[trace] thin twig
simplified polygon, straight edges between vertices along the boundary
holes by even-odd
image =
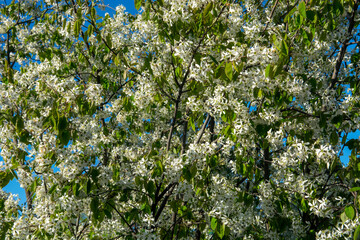
[[[337,82],[338,75],[340,70],[341,64],[345,55],[348,46],[348,42],[351,40],[352,36],[348,37],[343,43],[338,56],[331,79],[331,83],[330,88],[333,88]],[[357,0],[354,5],[352,15],[349,21],[349,26],[347,32],[350,36],[351,35],[355,25],[355,17],[357,10],[359,1]]]
[[[269,20],[266,24],[266,25],[262,33],[265,33],[269,24],[270,23],[276,8],[278,4],[279,0],[276,0],[276,1],[271,11],[270,15]]]
[[[210,115],[208,112],[207,117],[204,122],[201,129],[200,129],[198,138],[197,139],[195,143],[195,144],[199,144],[203,134],[207,125],[209,121],[211,116]]]
[[[116,207],[111,204],[107,201],[106,204],[107,204],[114,209],[125,223],[133,233],[137,233],[137,229],[132,227],[127,221],[123,215],[118,211]]]

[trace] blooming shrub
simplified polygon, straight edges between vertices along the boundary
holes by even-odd
[[[246,0],[134,0],[140,14],[132,15],[119,5],[114,16],[99,17],[96,10],[102,3],[96,0],[16,1],[1,5],[0,24],[1,39],[0,86],[0,145],[3,162],[0,171],[0,186],[5,187],[11,179],[17,178],[27,197],[26,205],[22,206],[10,195],[0,191],[0,236],[4,239],[350,239],[359,239],[360,139],[348,139],[348,134],[359,129],[359,19],[358,0],[274,0],[270,1]],[[340,159],[345,146],[352,150],[348,166],[343,166]]]

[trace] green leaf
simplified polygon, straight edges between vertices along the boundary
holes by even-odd
[[[190,182],[192,178],[192,176],[191,172],[189,168],[190,168],[187,164],[182,170],[182,174],[185,180],[188,180],[186,181]]]
[[[223,238],[225,234],[225,230],[226,228],[225,224],[224,224],[220,225],[220,227],[219,231],[217,231],[217,233],[220,239],[224,239]]]
[[[213,2],[209,2],[211,3],[208,3],[204,10],[203,14],[204,16],[208,15],[211,10],[212,10],[213,6]]]
[[[188,123],[192,130],[195,132],[196,128],[195,123],[193,116],[190,116]]]
[[[258,136],[266,137],[267,133],[270,129],[271,127],[265,124],[258,124],[258,126],[257,124],[255,128],[256,132],[260,135]]]
[[[103,134],[106,136],[110,135],[109,134],[109,129],[105,126],[103,129]]]
[[[95,28],[91,25],[88,26],[87,35],[90,37],[93,33],[94,29]]]
[[[24,122],[22,118],[23,117],[18,116],[17,118],[16,125],[17,131],[21,131],[24,127]]]
[[[175,70],[175,75],[178,79],[181,78],[181,74],[182,72],[180,67],[177,67]]]
[[[232,80],[233,74],[232,64],[233,63],[229,62],[227,64],[226,62],[225,69],[225,73],[229,80]]]
[[[309,209],[309,207],[307,201],[303,198],[301,201],[301,209],[303,212],[307,212]]]
[[[107,218],[111,219],[112,218],[112,214],[111,213],[108,209],[104,209],[104,212]]]
[[[284,21],[284,22],[288,22],[289,21],[291,17],[294,13],[296,10],[296,8],[294,8],[285,16]]]
[[[164,171],[164,167],[162,162],[160,161],[156,161],[156,164],[157,168],[156,168],[159,173],[160,176]]]
[[[90,208],[93,213],[95,217],[96,219],[99,213],[99,199],[96,197],[95,197],[91,200],[90,207]]]
[[[360,240],[360,224],[356,229],[354,233],[354,240]]]
[[[136,10],[139,10],[142,4],[142,0],[134,0]]]
[[[72,191],[73,189],[73,194],[76,196],[80,195],[79,194],[79,190],[80,186],[79,183],[75,183],[74,185],[73,183]]]
[[[7,185],[14,177],[14,175],[8,170],[6,171],[0,171],[0,187],[3,188],[3,187],[7,186]]]
[[[91,181],[92,180],[88,179],[86,187],[86,192],[88,195],[91,191],[92,183],[91,185]]]
[[[161,102],[162,100],[161,94],[160,93],[156,93],[155,97],[154,95],[154,100],[157,102]]]
[[[202,55],[200,53],[196,53],[194,56],[194,58],[196,62],[196,63],[200,65],[201,63],[201,59]]]
[[[91,13],[90,14],[92,19],[95,19],[96,17],[96,10],[93,6],[91,9]],[[90,24],[90,26],[91,26],[91,25]]]
[[[140,209],[144,212],[150,214],[151,214],[151,206],[149,204],[145,203],[142,204]]]
[[[348,220],[350,219],[347,217],[345,212],[344,212],[340,214],[340,218],[343,223],[344,223]]]
[[[360,191],[360,187],[354,187],[349,190],[351,192],[353,192]]]
[[[118,54],[116,54],[118,55],[114,57],[114,63],[117,67],[118,66],[121,64],[121,57],[120,53]]]
[[[193,164],[190,169],[191,177],[194,178],[195,177],[197,172],[197,168],[196,164]]]
[[[244,62],[242,62],[236,66],[234,64],[234,67],[237,72],[241,72],[243,70],[244,66]]]
[[[331,121],[334,125],[336,128],[340,128],[341,124],[345,121],[343,121],[343,117],[342,115],[338,115],[334,117],[333,118]]]
[[[67,127],[68,121],[67,123],[67,118],[65,117],[60,117],[59,119],[58,126],[58,130],[60,131],[64,131]]]
[[[254,98],[262,98],[263,97],[263,93],[262,90],[257,87],[255,87],[253,91],[253,94]]]
[[[79,35],[81,26],[81,21],[79,20],[77,20],[74,25],[74,33],[76,37]]]
[[[150,195],[152,195],[155,190],[155,185],[153,181],[151,180],[149,181],[148,181],[145,187],[147,191],[149,194]]]
[[[112,49],[112,39],[110,34],[109,33],[106,37],[106,41],[110,49]]]
[[[12,227],[12,223],[10,222],[3,222],[2,224],[2,228],[0,230],[0,240],[4,240],[7,239],[7,234],[6,234],[11,227]]]
[[[70,137],[70,132],[68,131],[63,131],[61,132],[60,132],[58,136],[60,141],[60,144],[64,146],[65,146],[69,143]]]
[[[286,42],[287,41],[282,40],[281,45],[281,51],[283,55],[287,56],[289,55],[289,51],[288,46]]]
[[[304,18],[306,18],[306,6],[304,1],[301,1],[298,8],[299,10],[300,15]]]
[[[54,192],[55,192],[57,185],[58,184],[54,184],[49,190],[48,193],[51,194]]]
[[[273,77],[273,72],[272,65],[270,64],[268,64],[265,70],[265,77],[272,79]]]
[[[214,230],[216,229],[217,225],[217,219],[213,217],[211,219],[211,229]]]
[[[351,150],[357,147],[359,147],[360,143],[360,140],[358,139],[351,139],[344,145],[346,146]]]
[[[353,206],[351,205],[347,206],[345,209],[345,213],[348,218],[352,220],[354,219],[355,215],[355,210]]]
[[[137,186],[141,186],[142,184],[141,178],[138,176],[136,176],[135,179],[135,183]]]
[[[337,145],[339,140],[339,137],[336,131],[332,131],[331,135],[330,136],[330,143],[333,145]]]

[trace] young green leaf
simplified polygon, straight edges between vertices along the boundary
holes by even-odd
[[[227,62],[225,66],[225,74],[229,80],[232,80],[233,76],[233,71],[232,64],[231,62]]]
[[[345,213],[348,218],[352,220],[354,219],[355,215],[355,210],[353,206],[351,205],[347,206],[345,209]]]
[[[273,77],[273,72],[272,65],[270,64],[268,64],[265,70],[265,77],[272,79]]]
[[[306,5],[304,1],[301,1],[298,8],[299,10],[300,15],[304,18],[306,18]]]
[[[204,10],[203,15],[206,16],[207,16],[212,9],[213,7],[213,2],[209,2],[211,3],[208,3]]]
[[[217,225],[217,219],[213,217],[211,219],[211,229],[214,230],[216,229]]]
[[[354,233],[354,237],[353,240],[360,240],[360,224],[356,229]]]
[[[137,10],[139,10],[142,4],[142,1],[144,0],[134,0],[135,4],[136,11]]]

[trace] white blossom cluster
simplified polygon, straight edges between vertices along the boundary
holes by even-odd
[[[19,206],[19,200],[0,190],[0,235],[8,239],[273,239],[349,239],[359,232],[359,140],[344,137],[359,129],[359,48],[357,44],[359,16],[355,10],[360,1],[342,1],[342,7],[325,7],[316,1],[248,1],[181,0],[134,1],[140,9],[138,16],[129,14],[123,6],[117,6],[115,16],[98,17],[96,11],[104,5],[99,1],[65,1],[55,0],[42,3],[35,1],[19,1],[4,6],[0,16],[0,50],[4,60],[0,65],[1,82],[0,87],[0,185],[16,177],[27,196],[26,204]],[[346,144],[352,151],[349,165],[345,168],[339,160]],[[326,14],[333,14],[330,21]]]

